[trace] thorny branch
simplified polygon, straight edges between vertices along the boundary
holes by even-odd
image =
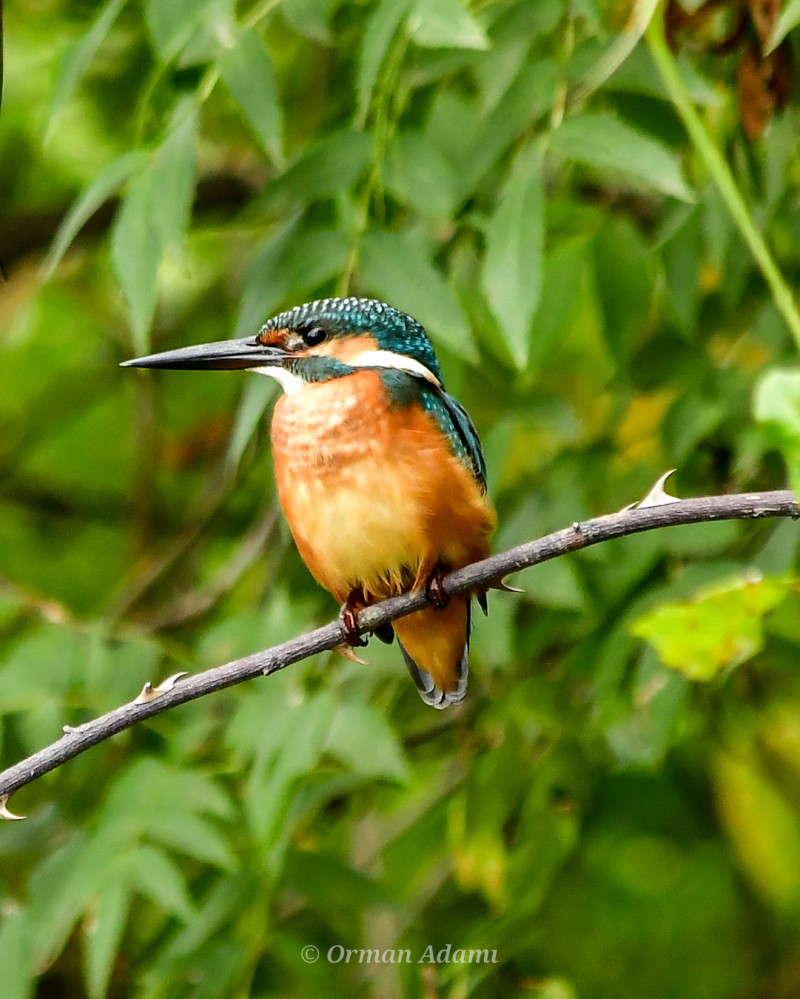
[[[692,523],[773,517],[800,518],[800,504],[792,491],[786,490],[675,500],[662,492],[663,478],[645,500],[632,508],[579,523],[448,574],[443,582],[445,593],[453,594],[500,584],[506,575],[589,546],[647,530]],[[0,817],[15,818],[5,806],[10,794],[93,746],[143,720],[191,700],[260,675],[267,676],[312,655],[333,649],[342,643],[342,630],[337,621],[271,648],[191,676],[178,674],[153,689],[149,684],[137,699],[74,729],[66,725],[61,739],[0,773]],[[386,600],[362,611],[358,617],[359,632],[365,633],[426,606],[426,596],[408,594]]]

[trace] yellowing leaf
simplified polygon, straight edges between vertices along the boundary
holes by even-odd
[[[800,904],[800,819],[790,804],[750,761],[721,751],[714,760],[713,774],[718,806],[740,862],[748,878],[766,901],[781,910],[796,909]]]
[[[658,391],[640,395],[633,398],[617,428],[615,443],[619,459],[628,464],[639,464],[658,455],[660,446],[661,430],[665,414],[675,397],[676,389],[666,388]]]
[[[677,670],[693,680],[709,681],[725,669],[736,667],[759,651],[763,643],[763,618],[778,605],[796,583],[779,579],[769,580],[742,578],[705,590],[688,600],[665,604],[639,617],[631,626],[632,633],[650,643],[666,666]]]

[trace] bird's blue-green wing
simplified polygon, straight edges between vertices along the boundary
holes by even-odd
[[[487,485],[487,472],[481,444],[476,430],[466,410],[456,399],[444,391],[425,385],[422,392],[422,402],[425,409],[435,420],[447,438],[455,455],[469,467],[485,493]]]
[[[486,490],[486,467],[479,437],[466,410],[455,398],[423,378],[406,371],[388,368],[375,368],[385,385],[390,403],[399,406],[418,404],[432,417],[447,438],[455,456],[468,467],[485,493]]]

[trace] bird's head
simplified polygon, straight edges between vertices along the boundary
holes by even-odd
[[[442,376],[430,341],[423,327],[407,314],[377,300],[349,297],[324,299],[301,305],[274,316],[263,325],[256,336],[182,348],[122,362],[124,366],[177,369],[250,369],[272,376],[281,383],[286,391],[296,391],[305,384],[341,376],[361,367],[381,367],[403,370],[441,387]]]

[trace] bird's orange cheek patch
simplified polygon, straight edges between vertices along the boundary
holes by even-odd
[[[287,328],[273,329],[262,330],[258,335],[257,339],[259,343],[265,346],[271,346],[285,349],[290,330]]]
[[[334,338],[325,342],[321,345],[312,349],[309,353],[328,356],[345,363],[368,350],[375,350],[378,346],[376,339],[371,333],[356,335],[350,335],[343,338]]]

